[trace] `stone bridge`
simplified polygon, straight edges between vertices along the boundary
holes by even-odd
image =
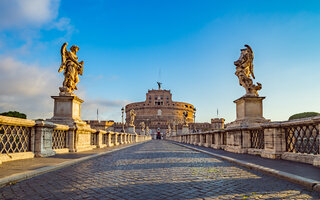
[[[318,199],[320,194],[313,190],[306,177],[313,177],[320,183],[319,170],[315,166],[296,163],[295,169],[291,171],[293,177],[304,169],[304,181],[299,184],[291,182],[280,176],[272,176],[252,167],[241,166],[227,160],[221,156],[227,157],[238,156],[233,153],[226,155],[212,148],[184,146],[173,142],[161,140],[152,140],[144,142],[110,147],[76,153],[58,154],[52,157],[20,160],[3,163],[0,167],[0,182],[2,186],[0,190],[0,199]],[[289,161],[272,160],[261,158],[251,155],[247,155],[246,162],[258,159],[258,164],[264,166],[271,166],[276,165],[284,170],[295,164]]]

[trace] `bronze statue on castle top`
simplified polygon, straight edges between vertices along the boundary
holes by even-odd
[[[259,96],[257,91],[261,89],[262,85],[261,84],[257,82],[257,85],[254,84],[252,78],[255,79],[255,77],[253,71],[253,52],[250,46],[248,45],[243,45],[247,48],[241,50],[241,54],[238,60],[234,62],[235,67],[236,65],[236,70],[235,74],[239,79],[239,84],[245,88],[246,90],[246,95],[244,96]]]
[[[83,67],[84,61],[78,62],[78,58],[76,54],[79,49],[79,47],[75,45],[73,45],[70,49],[70,51],[67,51],[67,47],[68,43],[64,43],[61,48],[61,63],[60,67],[58,71],[59,73],[63,71],[64,69],[64,76],[63,87],[59,88],[61,93],[63,94],[67,94],[67,93],[71,94],[74,90],[77,90],[77,86],[76,86],[79,81],[79,75],[83,75]]]
[[[161,87],[162,83],[161,82],[157,82],[158,86],[158,90],[161,90]]]

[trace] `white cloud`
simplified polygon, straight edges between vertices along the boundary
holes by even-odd
[[[37,27],[49,22],[57,17],[59,4],[59,0],[2,0],[0,3],[0,29],[13,28],[19,28],[29,26],[33,26]]]
[[[27,114],[28,118],[50,118],[52,115],[53,105],[53,101],[49,96],[57,95],[59,91],[58,87],[62,80],[61,76],[58,75],[57,71],[50,68],[45,68],[35,65],[31,65],[20,62],[12,58],[0,58],[0,112],[3,112],[11,110],[15,110]]]
[[[49,26],[48,24],[48,29],[54,29],[58,30],[62,32],[65,32],[65,34],[62,38],[58,38],[55,40],[60,42],[60,43],[70,39],[72,34],[75,30],[74,26],[72,25],[71,24],[71,20],[69,18],[63,17],[59,19],[58,19],[50,24]]]
[[[0,0],[0,34],[0,46],[3,51],[2,54],[13,55],[21,54],[23,55],[32,53],[36,47],[36,51],[40,48],[46,48],[48,44],[53,43],[51,44],[61,43],[70,40],[72,35],[76,30],[72,24],[70,19],[65,17],[58,17],[58,12],[60,0]],[[41,30],[49,31],[53,30],[57,30],[62,33],[57,34],[44,42],[41,38],[43,37]]]
[[[39,95],[43,93],[43,91],[53,89],[54,84],[51,84],[55,82],[53,74],[52,76],[52,71],[45,69],[39,67],[35,65],[27,65],[11,58],[5,58],[0,61],[0,79],[1,85],[0,87],[1,95],[11,95],[17,93],[28,96]]]
[[[69,29],[70,29],[70,19],[68,18],[63,17],[61,18],[57,21],[52,24],[52,27],[55,28],[60,31],[65,31]]]

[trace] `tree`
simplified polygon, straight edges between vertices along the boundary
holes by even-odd
[[[319,115],[320,115],[320,113],[314,112],[305,112],[301,113],[295,114],[289,117],[289,120],[299,119],[304,118],[313,117]]]
[[[15,111],[10,111],[8,112],[0,113],[0,115],[4,116],[13,117],[25,119],[27,118],[26,114]]]

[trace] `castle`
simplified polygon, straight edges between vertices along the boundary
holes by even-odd
[[[145,126],[154,132],[160,129],[162,133],[169,128],[174,129],[179,125],[184,123],[184,112],[187,112],[186,123],[194,123],[194,115],[195,109],[193,105],[189,103],[181,102],[177,102],[172,100],[172,95],[170,90],[165,90],[161,89],[161,83],[158,83],[159,86],[157,90],[153,89],[147,91],[145,101],[132,103],[125,106],[126,116],[126,123],[128,123],[130,119],[130,115],[129,113],[133,108],[136,114],[135,123],[136,128],[140,126],[141,122],[144,122]]]

